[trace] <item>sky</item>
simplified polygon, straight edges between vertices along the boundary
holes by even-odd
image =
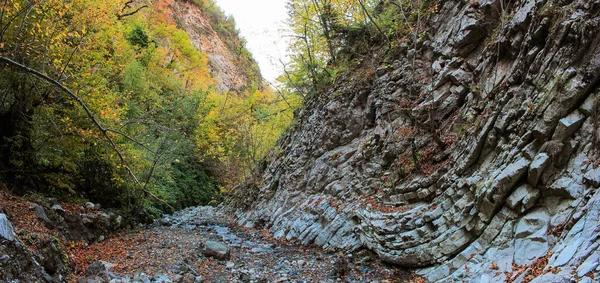
[[[232,15],[235,19],[237,28],[240,30],[241,34],[247,41],[247,47],[259,65],[263,76],[268,82],[273,83],[276,77],[280,76],[283,69],[279,59],[285,61],[285,57],[287,45],[280,31],[285,27],[284,23],[287,14],[285,6],[286,0],[215,0],[218,6],[224,11],[226,15]]]

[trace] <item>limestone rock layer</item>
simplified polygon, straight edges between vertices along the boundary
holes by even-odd
[[[273,151],[268,162],[240,187],[233,200],[238,207],[237,218],[242,225],[265,225],[275,237],[349,251],[365,248],[375,251],[384,261],[416,269],[430,282],[502,282],[506,281],[560,282],[571,280],[583,282],[599,277],[600,197],[597,193],[600,182],[600,156],[598,104],[600,73],[600,0],[473,0],[469,1],[442,1],[437,12],[424,21],[426,32],[418,42],[406,41],[388,62],[363,75],[347,75],[326,91],[307,99],[292,128]]]

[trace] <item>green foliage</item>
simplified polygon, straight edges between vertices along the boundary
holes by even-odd
[[[117,172],[112,164],[105,158],[107,149],[93,144],[83,151],[83,155],[78,162],[79,164],[78,170],[81,177],[79,184],[79,191],[83,192],[88,197],[109,207],[118,207],[123,205],[126,200],[121,193],[123,189],[120,183],[113,178]]]
[[[137,46],[141,48],[147,48],[150,42],[150,38],[149,36],[141,25],[135,25],[132,30],[128,33],[126,37],[127,39],[132,45]]]
[[[429,14],[437,12],[437,1],[433,0],[414,1],[402,0],[362,0],[358,1],[340,0],[293,0],[288,2],[289,29],[294,35],[290,41],[289,50],[292,55],[290,61],[286,66],[286,73],[278,80],[285,85],[288,90],[307,95],[316,93],[325,86],[335,82],[336,75],[350,69],[360,69],[364,61],[384,46],[389,51],[401,42],[408,40],[425,40],[428,33],[420,32],[414,36],[409,36],[417,30]]]
[[[215,82],[210,74],[207,56],[195,48],[186,33],[168,21],[165,10],[171,0],[156,0],[153,7],[120,19],[116,15],[123,10],[122,1],[101,2],[86,0],[72,2],[57,0],[40,1],[10,0],[3,9],[3,18],[14,20],[0,22],[0,56],[11,58],[58,80],[82,99],[96,119],[105,128],[111,129],[108,140],[79,104],[54,87],[4,65],[0,65],[0,161],[0,180],[14,187],[66,198],[89,199],[109,207],[118,207],[120,212],[145,221],[170,207],[150,197],[149,193],[158,196],[174,208],[205,204],[214,199],[220,200],[221,190],[233,185],[262,157],[291,119],[291,111],[298,101],[289,97],[287,101],[268,89],[260,90],[260,75],[255,63],[239,37],[233,19],[228,18],[210,1],[198,2],[206,11],[221,35],[240,56],[240,64],[257,82],[238,93],[221,94],[215,91]],[[129,174],[128,168],[134,172],[141,186]]]

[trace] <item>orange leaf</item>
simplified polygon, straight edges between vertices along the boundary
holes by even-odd
[[[494,270],[498,270],[499,268],[497,263],[496,262],[492,262],[490,269]]]

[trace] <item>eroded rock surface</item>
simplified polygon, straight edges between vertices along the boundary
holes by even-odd
[[[38,262],[32,253],[28,249],[15,235],[12,224],[8,220],[5,214],[0,214],[0,282],[46,282],[52,279],[44,270],[44,269]]]
[[[525,0],[504,2],[505,16],[501,15],[500,0],[473,0],[468,1],[444,1],[437,13],[426,19],[427,35],[413,48],[400,50],[390,69],[380,68],[369,78],[344,77],[327,91],[307,99],[290,134],[282,138],[267,163],[239,188],[231,203],[237,206],[238,224],[250,226],[264,225],[278,238],[350,251],[367,248],[377,253],[382,260],[402,266],[421,268],[419,272],[432,282],[495,282],[512,281],[557,282],[598,278],[599,196],[597,113],[600,77],[600,1],[569,1]],[[418,169],[412,156],[417,156]]]

